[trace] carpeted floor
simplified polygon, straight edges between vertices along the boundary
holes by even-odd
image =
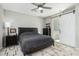
[[[53,45],[47,48],[41,50],[37,52],[30,54],[28,55],[33,56],[79,56],[79,48],[75,48],[64,45],[56,42],[54,47]],[[12,46],[7,48],[1,49],[0,50],[0,56],[23,56],[23,54],[21,50],[19,45],[15,45],[17,46]],[[27,54],[26,56],[28,56]]]

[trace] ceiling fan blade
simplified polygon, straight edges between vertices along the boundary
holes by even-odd
[[[42,6],[46,4],[47,3],[40,3],[38,4]]]
[[[30,10],[37,12],[37,10],[35,10],[39,8],[36,8]]]
[[[50,7],[46,7],[42,6],[42,8],[49,9],[53,9]]]
[[[47,3],[42,3],[42,5],[45,5]]]
[[[32,11],[37,9],[39,8],[35,8],[30,10],[32,10]]]
[[[38,4],[34,3],[32,3],[33,5],[38,6]]]

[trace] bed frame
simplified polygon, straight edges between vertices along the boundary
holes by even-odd
[[[20,33],[29,32],[34,32],[38,33],[38,29],[36,28],[31,28],[23,27],[19,27],[18,30],[18,35],[22,34]]]
[[[25,52],[27,51],[23,48],[22,51],[24,55],[29,54],[34,52],[45,48],[48,47],[53,44],[54,46],[54,41],[52,40],[53,41],[48,44],[44,43],[44,44],[34,48],[31,48],[30,53],[29,51]],[[38,33],[38,29],[36,28],[31,28],[19,27],[18,30],[19,35],[20,35],[25,32],[34,32]],[[19,38],[19,37],[18,36],[18,38]],[[50,41],[50,40],[49,39],[49,41]],[[28,49],[27,48],[27,50],[28,50]]]

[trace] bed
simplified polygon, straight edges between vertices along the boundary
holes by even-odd
[[[54,45],[54,40],[49,36],[43,35],[38,33],[38,32],[37,28],[28,28],[20,27],[18,28],[19,34],[19,43],[21,47],[21,49],[24,55],[32,53],[42,49],[48,47],[52,45]]]

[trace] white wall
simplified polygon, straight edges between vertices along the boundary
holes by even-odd
[[[5,12],[5,16],[4,21],[6,22],[10,22],[11,23],[11,27],[17,27],[15,28],[20,27],[31,27],[38,28],[38,31],[41,35],[42,33],[43,23],[43,19],[38,17],[32,16],[27,15],[19,13],[6,10]],[[18,31],[17,30],[17,32],[18,32]]]
[[[0,48],[2,48],[2,38],[3,32],[2,27],[3,23],[2,25],[3,21],[2,23],[3,18],[2,20],[3,14],[3,10],[1,4],[0,7]]]
[[[44,18],[43,21],[43,27],[45,28],[47,23],[50,23],[51,26],[51,18]]]

